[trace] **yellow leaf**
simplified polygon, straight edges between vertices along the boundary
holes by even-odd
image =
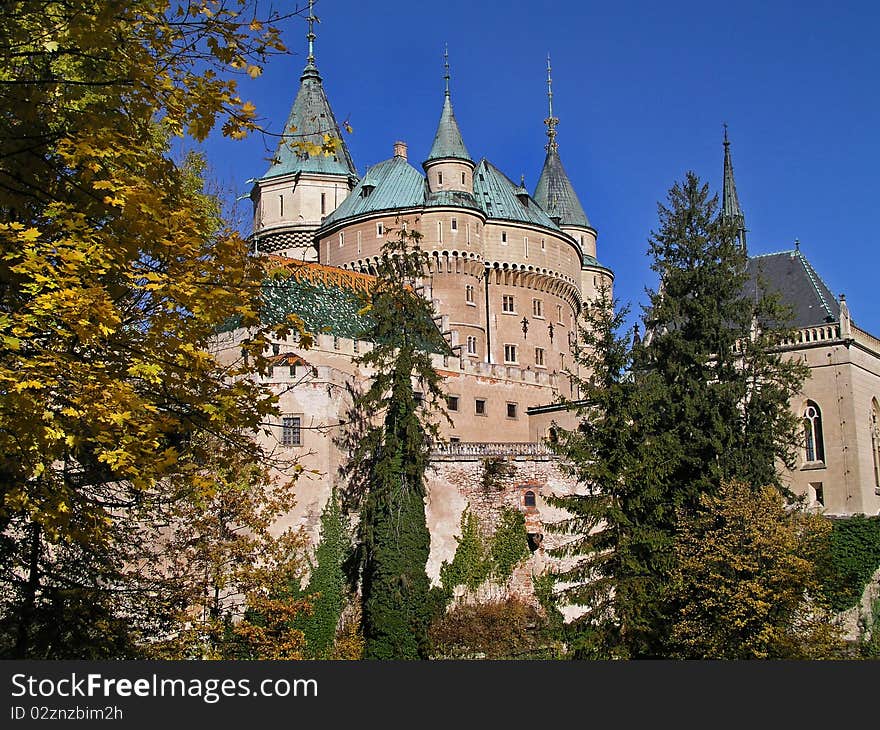
[[[248,65],[247,72],[250,77],[254,79],[258,77],[262,74],[262,68],[256,65]]]

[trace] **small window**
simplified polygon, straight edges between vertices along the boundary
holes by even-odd
[[[467,336],[467,355],[477,355],[477,338],[474,336]]]
[[[513,419],[517,418],[517,403],[506,403],[507,413],[507,418]]]
[[[339,247],[342,248],[344,245],[344,232],[340,232],[338,238],[339,243]]]
[[[357,232],[357,254],[360,255],[362,251],[362,233],[359,229]]]
[[[284,197],[282,193],[280,196],[279,194],[280,215],[282,218],[284,215]]]
[[[451,230],[456,231],[457,229],[457,219],[452,217],[451,222]]]
[[[524,237],[524,257],[527,258],[529,257],[529,241],[528,237]]]
[[[475,399],[475,414],[478,415],[484,416],[487,414],[486,403],[486,399]]]
[[[502,230],[501,235],[501,243],[503,244],[507,244],[507,232]]]
[[[424,401],[424,396],[423,392],[419,391],[414,391],[413,396],[415,403],[417,407],[423,405]]]
[[[377,238],[378,237],[380,238],[385,234],[384,225],[382,222],[377,222],[376,227]]]
[[[471,231],[470,222],[466,223],[466,244],[470,246],[471,240]]]
[[[517,348],[515,344],[504,344],[504,359],[505,363],[517,363]]]
[[[321,211],[322,217],[326,212],[326,193],[321,193]]]
[[[825,506],[823,483],[820,482],[816,483],[810,483],[810,487],[812,494],[810,495],[813,499],[813,502],[823,507]]]
[[[564,353],[560,353],[560,370],[565,370],[565,355]]]
[[[443,182],[443,178],[442,171],[440,172],[438,172],[438,184],[441,184],[441,186]]]
[[[463,171],[461,174],[461,183],[463,186],[466,185],[466,175]]]
[[[442,221],[438,221],[437,225],[438,227],[438,242],[442,244],[443,240],[443,226]]]
[[[546,250],[546,243],[545,239],[541,239],[541,250],[544,251]]]
[[[502,295],[502,311],[506,313],[515,313],[514,303],[514,299],[513,295]]]
[[[447,409],[450,411],[459,411],[459,396],[447,396],[446,400],[447,404]]]
[[[543,348],[537,347],[539,348],[535,348],[535,362],[536,366],[545,366],[545,352]]]
[[[524,507],[536,507],[536,497],[535,492],[531,490],[527,490],[524,494]]]
[[[563,306],[561,305],[556,305],[557,313],[557,323],[562,324],[564,324],[563,319]]]
[[[301,417],[297,416],[284,416],[282,419],[282,435],[281,442],[282,446],[297,446],[301,445]]]
[[[475,304],[475,290],[473,285],[466,285],[466,302],[469,304]]]
[[[289,374],[291,378],[295,378],[297,374],[297,365],[294,364],[289,366]]]
[[[543,318],[543,303],[541,299],[533,299],[533,316],[540,318]]]

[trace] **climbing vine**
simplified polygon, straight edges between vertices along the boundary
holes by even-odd
[[[866,517],[862,515],[856,515],[850,518],[834,520],[828,562],[825,572],[824,591],[834,610],[840,612],[853,607],[858,603],[872,575],[880,566],[880,516]]]

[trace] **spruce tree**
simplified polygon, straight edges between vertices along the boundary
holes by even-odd
[[[587,404],[581,407],[579,429],[561,435],[558,448],[589,494],[555,500],[573,516],[555,526],[556,530],[580,535],[560,552],[581,557],[560,579],[574,584],[566,593],[587,611],[574,626],[573,647],[580,656],[656,657],[666,653],[668,628],[679,607],[670,579],[676,567],[676,537],[679,519],[696,511],[705,495],[714,496],[725,479],[738,479],[757,489],[769,484],[783,491],[776,464],[791,462],[798,424],[788,409],[789,398],[799,390],[804,376],[803,365],[784,359],[777,348],[784,335],[785,314],[773,299],[746,296],[746,253],[738,242],[735,227],[717,216],[717,200],[692,172],[669,190],[668,205],[659,204],[659,229],[649,239],[652,267],[661,281],[645,313],[646,340],[634,344],[619,335],[624,313],[614,311],[606,293],[584,310],[578,361],[586,375],[580,383]]]
[[[357,360],[374,371],[369,387],[354,398],[351,424],[343,442],[351,454],[347,465],[348,493],[360,507],[359,540],[365,659],[419,659],[427,656],[427,631],[432,612],[429,580],[425,570],[431,543],[425,516],[425,473],[429,459],[430,443],[438,438],[437,426],[430,416],[443,408],[440,379],[431,362],[431,352],[446,352],[447,346],[433,322],[433,306],[419,293],[426,274],[427,258],[417,244],[421,234],[399,230],[397,238],[385,244],[377,279],[370,294],[368,308],[372,324],[363,336],[374,346]]]

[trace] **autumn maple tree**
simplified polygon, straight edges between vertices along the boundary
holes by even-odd
[[[179,135],[202,141],[217,125],[228,137],[241,138],[257,127],[255,106],[238,94],[238,79],[257,76],[268,55],[283,51],[275,12],[244,0],[74,0],[5,2],[0,30],[0,505],[0,643],[5,656],[124,656],[148,590],[124,588],[121,574],[139,548],[137,524],[150,521],[151,510],[182,494],[197,499],[214,488],[209,470],[243,454],[259,457],[251,435],[274,409],[273,397],[245,372],[264,369],[263,352],[269,337],[289,333],[290,322],[269,330],[259,322],[261,261],[247,255],[247,243],[223,225],[217,201],[203,192],[203,163],[196,156],[177,162],[170,153],[170,140]],[[223,365],[212,355],[211,340],[219,325],[233,317],[250,330],[245,357]],[[125,621],[118,619],[125,596]]]

